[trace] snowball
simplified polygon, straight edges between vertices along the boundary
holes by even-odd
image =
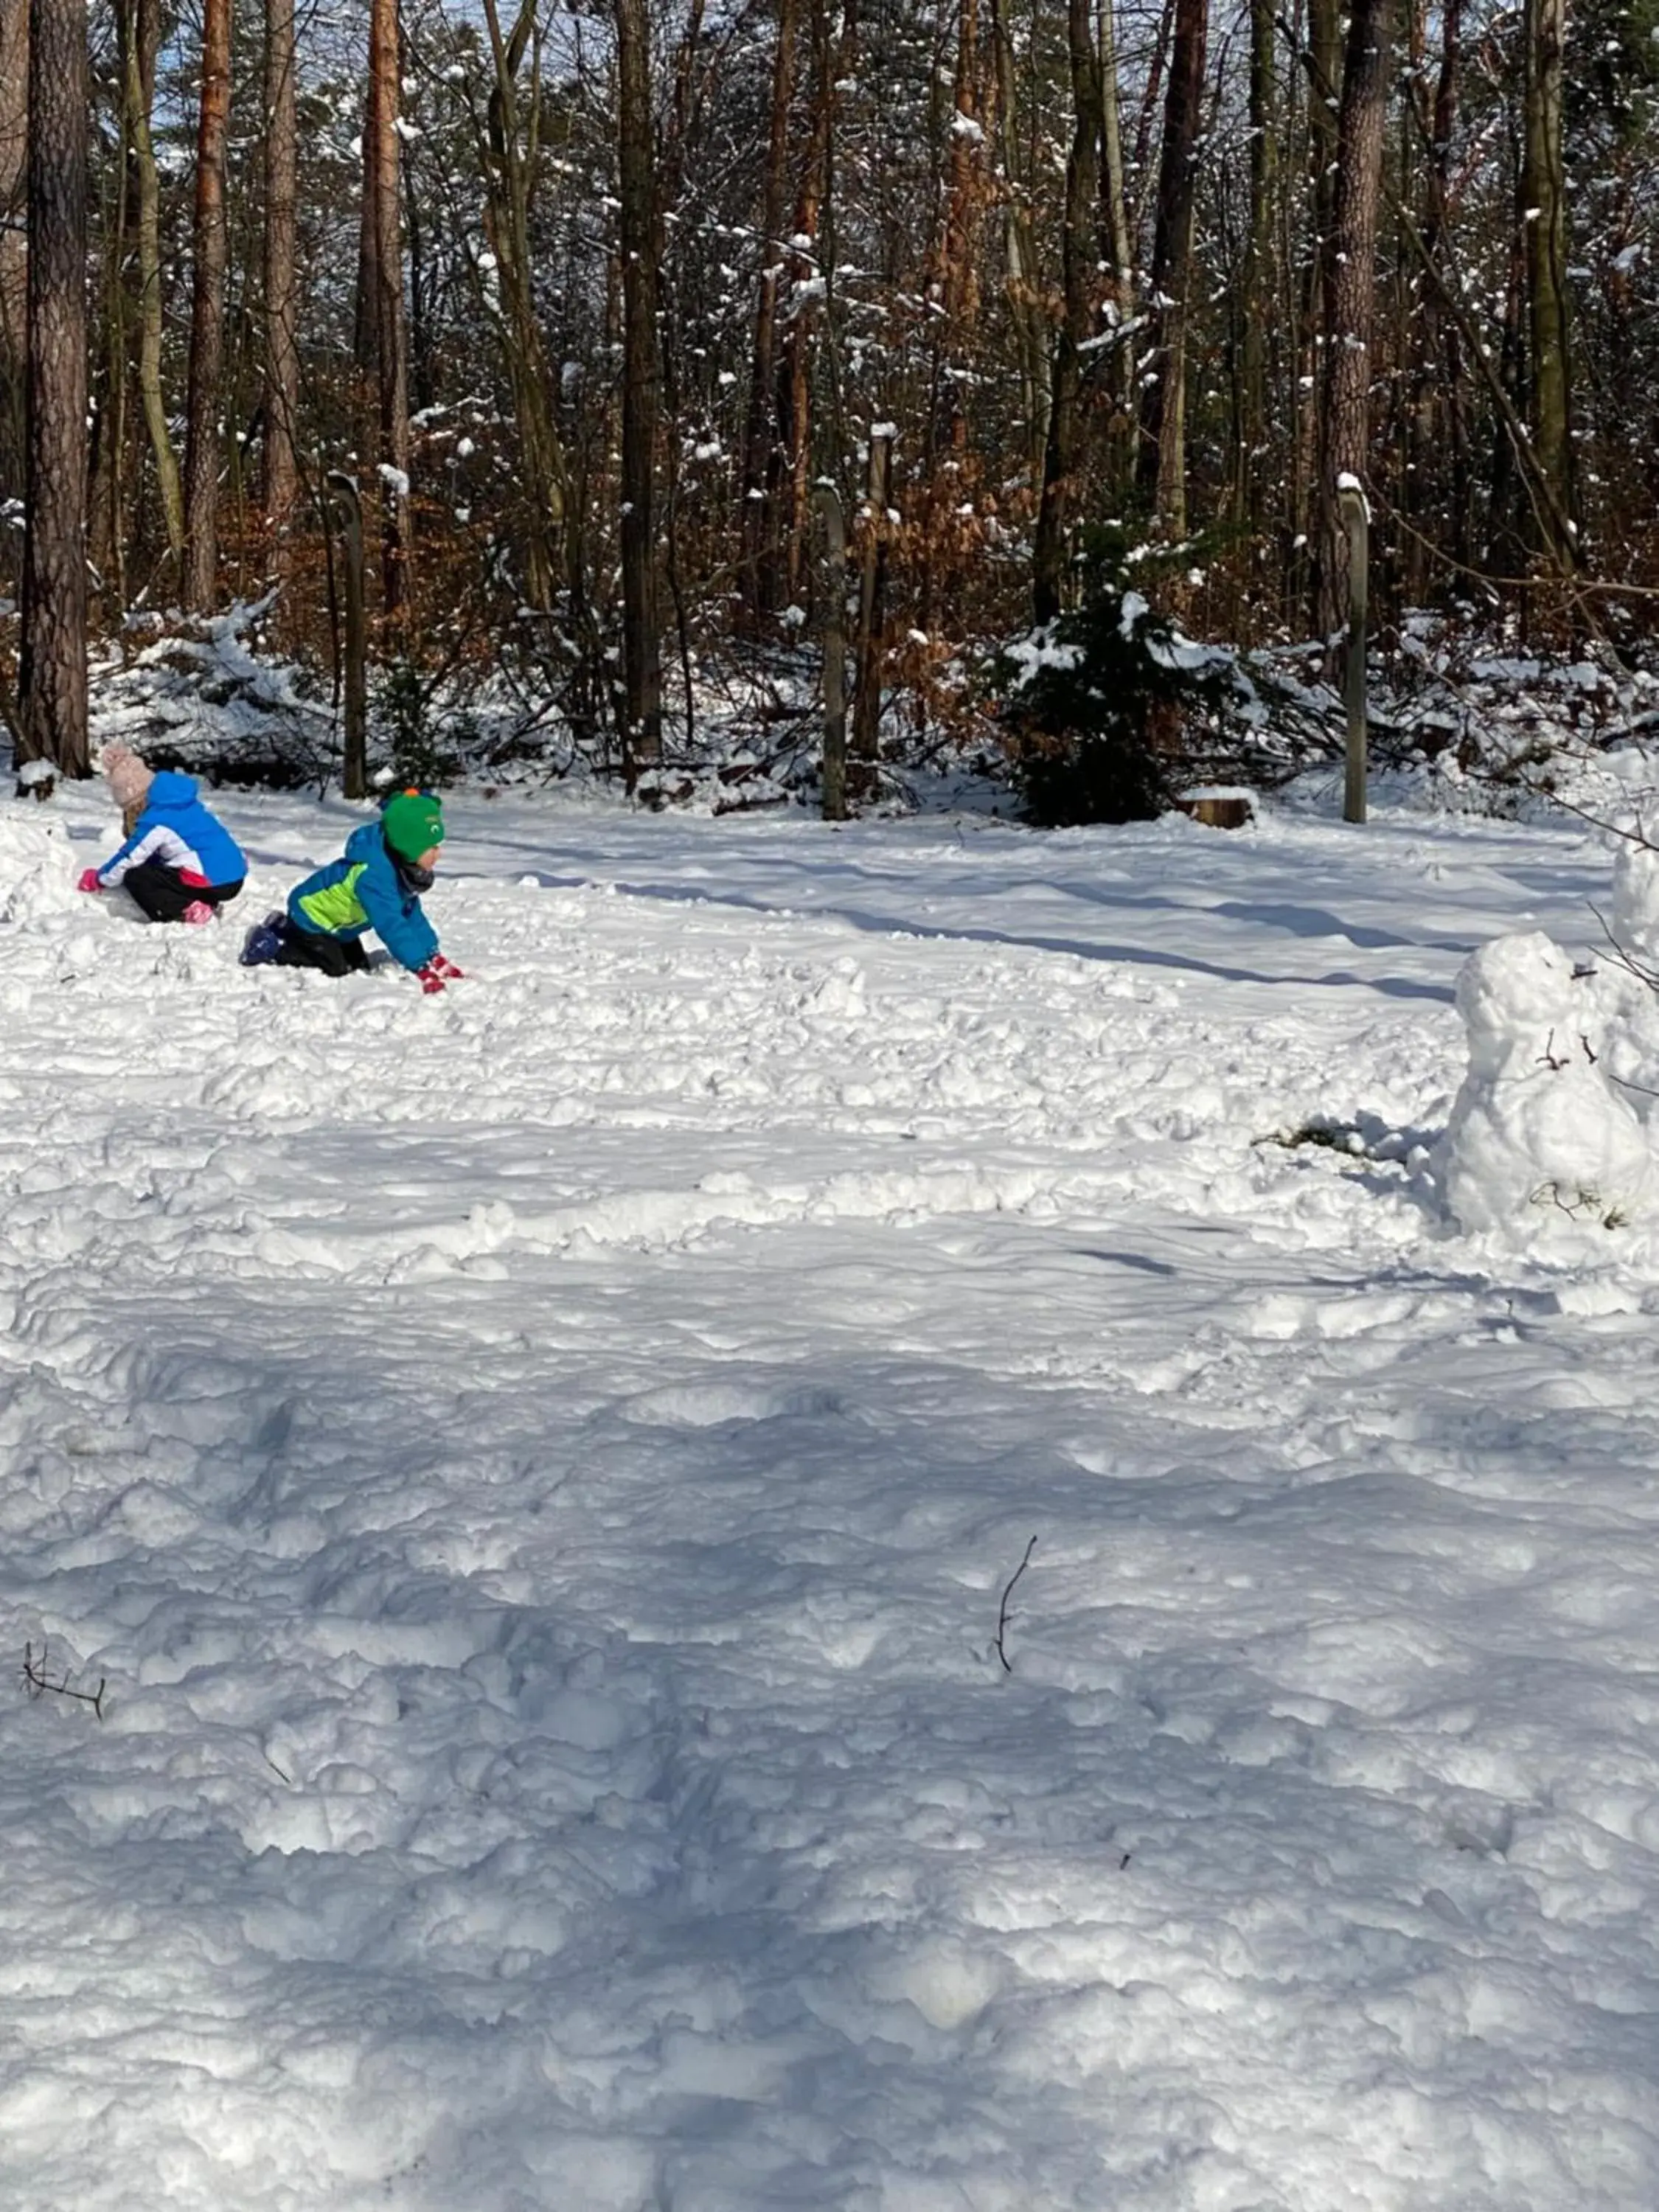
[[[1468,1031],[1468,1067],[1437,1152],[1437,1164],[1449,1212],[1467,1232],[1535,1226],[1571,1218],[1589,1226],[1629,1220],[1648,1197],[1654,1170],[1648,1142],[1634,1111],[1607,1083],[1579,1031],[1582,1009],[1569,956],[1541,932],[1499,938],[1470,957],[1458,976],[1456,1002]]]

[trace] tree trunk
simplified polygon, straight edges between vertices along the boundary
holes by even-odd
[[[1349,479],[1339,485],[1336,503],[1347,545],[1346,587],[1348,597],[1344,682],[1346,732],[1345,769],[1344,820],[1360,824],[1366,819],[1367,775],[1366,635],[1367,632],[1370,512],[1363,492]]]
[[[783,270],[784,306],[776,382],[778,434],[769,483],[781,539],[777,597],[798,605],[805,593],[813,428],[812,339],[817,301],[823,295],[823,271],[819,247],[834,104],[833,69],[818,0],[814,0],[812,30],[817,58],[811,123],[793,216],[792,237]]]
[[[856,652],[856,684],[851,748],[853,757],[867,777],[878,756],[884,641],[884,603],[890,531],[891,425],[881,425],[871,432],[860,568],[860,598]]]
[[[1523,568],[1530,546],[1535,545],[1535,515],[1528,522],[1525,462],[1511,426],[1525,426],[1528,407],[1525,386],[1527,280],[1525,242],[1516,232],[1510,244],[1497,349],[1495,399],[1502,395],[1492,431],[1484,561],[1500,573],[1516,574]],[[1516,179],[1518,190],[1520,162],[1516,160]]]
[[[786,264],[781,232],[786,206],[789,115],[795,82],[798,0],[779,0],[761,215],[762,267],[755,319],[750,396],[745,429],[741,526],[744,601],[751,626],[775,610],[778,600],[778,522],[775,490],[779,473],[772,410],[775,372],[779,289]]]
[[[1317,546],[1323,511],[1318,486],[1321,417],[1326,382],[1326,290],[1333,237],[1337,167],[1341,44],[1339,0],[1307,0],[1307,188],[1311,239],[1302,296],[1291,526],[1294,536],[1310,549],[1297,581],[1314,580],[1310,610],[1317,620],[1317,580],[1324,566]]]
[[[1037,263],[1030,217],[1029,179],[1019,136],[1015,48],[1006,19],[1006,0],[991,0],[993,42],[998,91],[998,121],[1006,198],[1004,231],[1006,265],[1005,289],[1016,335],[1027,461],[1033,486],[1040,483],[1047,441],[1050,376],[1047,326],[1037,279]]]
[[[100,592],[99,621],[106,623],[112,611],[118,621],[125,606],[127,408],[130,371],[125,267],[131,244],[133,163],[127,107],[124,97],[118,102],[110,192],[100,213],[105,259],[99,295],[101,304],[101,375],[94,381],[89,448],[88,544],[90,566]],[[117,52],[126,50],[128,0],[116,0]]]
[[[1127,184],[1121,137],[1121,98],[1114,0],[1099,0],[1099,27],[1096,76],[1100,103],[1100,258],[1105,269],[1109,309],[1117,328],[1127,335],[1113,347],[1110,365],[1111,414],[1109,434],[1111,451],[1109,475],[1115,498],[1120,501],[1133,490],[1136,421],[1135,349],[1128,331],[1134,315],[1134,271]]]
[[[224,311],[228,245],[225,190],[230,95],[231,0],[204,0],[202,72],[194,216],[194,284],[188,380],[185,501],[186,536],[184,592],[186,605],[200,612],[210,608],[215,597],[218,562],[219,422],[224,347]]]
[[[981,46],[978,0],[962,0],[957,13],[957,51],[939,190],[939,220],[926,255],[921,294],[927,304],[927,397],[915,476],[919,511],[912,563],[917,627],[932,629],[951,535],[949,519],[959,507],[969,459],[969,425],[966,400],[981,301],[980,274],[975,256],[980,218],[994,186],[986,162],[987,131],[995,101],[985,64],[993,49]],[[823,236],[833,238],[833,199],[827,191]],[[838,435],[832,441],[837,455],[844,448]]]
[[[374,152],[377,141],[376,104],[378,81],[372,51],[366,77],[364,117],[361,142],[362,174],[358,211],[358,272],[356,295],[353,347],[354,357],[367,386],[376,383],[379,355],[377,320],[379,227],[375,205],[376,171]],[[359,395],[364,415],[365,440],[371,437],[368,402]],[[370,34],[371,50],[374,33],[371,0]]]
[[[1138,475],[1143,499],[1157,517],[1163,535],[1178,540],[1186,532],[1186,351],[1195,187],[1195,167],[1206,65],[1207,0],[1176,0],[1161,150],[1150,285],[1154,331],[1153,374],[1145,386]]]
[[[160,227],[160,184],[152,138],[155,73],[160,40],[160,0],[132,0],[125,18],[127,42],[123,59],[124,96],[136,175],[137,283],[137,376],[140,400],[155,465],[168,555],[176,562],[182,556],[186,538],[184,495],[161,382],[163,319]]]
[[[1470,559],[1468,437],[1463,398],[1464,370],[1458,330],[1434,285],[1425,286],[1420,303],[1418,357],[1413,375],[1410,436],[1412,509],[1420,531],[1441,516],[1445,547],[1453,561],[1465,564]],[[1432,108],[1425,132],[1428,145],[1421,235],[1430,258],[1439,257],[1448,226],[1451,143],[1456,122],[1461,74],[1463,0],[1443,0],[1441,19],[1441,52]],[[1407,586],[1413,599],[1420,599],[1427,580],[1425,547],[1417,538],[1412,539]]]
[[[654,515],[659,383],[657,317],[659,252],[648,19],[644,0],[617,0],[619,182],[623,323],[621,549],[623,597],[624,769],[630,789],[641,769],[655,765],[661,758],[661,679]]]
[[[1337,480],[1345,474],[1364,483],[1368,460],[1377,222],[1391,56],[1392,0],[1354,0],[1345,54],[1332,246],[1325,270],[1325,376],[1317,491],[1321,524],[1320,634],[1331,638],[1346,617],[1346,545],[1337,507]]]
[[[973,252],[975,222],[982,196],[983,125],[987,100],[980,47],[978,0],[960,0],[957,56],[952,95],[953,119],[948,132],[942,223],[934,247],[933,287],[944,315],[937,322],[935,352],[962,349],[976,317],[979,301],[979,278]]]
[[[1100,103],[1096,79],[1095,35],[1089,0],[1068,0],[1067,21],[1072,103],[1072,134],[1066,165],[1061,253],[1063,308],[1054,344],[1042,487],[1033,553],[1033,612],[1038,623],[1051,620],[1061,611],[1067,522],[1084,449],[1079,402],[1083,347],[1092,330],[1097,255],[1092,210],[1098,148]]]
[[[1532,422],[1537,465],[1553,493],[1553,506],[1570,519],[1576,509],[1570,416],[1571,351],[1566,276],[1566,216],[1562,137],[1566,0],[1524,0],[1522,34],[1525,46],[1525,123],[1521,216],[1526,242],[1531,367]],[[1564,569],[1572,566],[1574,549],[1571,536],[1547,549]]]
[[[273,574],[286,581],[291,563],[289,530],[298,487],[295,433],[299,385],[295,253],[297,147],[294,0],[265,0],[264,170],[265,210],[264,240],[264,507]]]
[[[0,480],[14,485],[21,480],[26,467],[27,309],[27,254],[23,226],[27,164],[28,29],[30,0],[0,0]]]
[[[86,280],[88,105],[85,0],[32,0],[28,79],[27,463],[20,685],[21,757],[50,760],[67,775],[88,774],[86,526],[87,428]]]
[[[486,229],[496,261],[501,307],[501,343],[514,404],[525,504],[524,587],[527,604],[542,613],[552,611],[556,591],[561,534],[564,535],[574,593],[580,599],[580,556],[578,506],[568,495],[568,463],[552,410],[552,379],[534,303],[530,232],[530,210],[539,117],[539,52],[535,47],[534,0],[524,0],[510,36],[503,39],[495,0],[483,0],[495,74],[483,151],[486,191]],[[529,116],[520,117],[518,80],[527,47],[532,52]]]
[[[368,795],[367,720],[367,630],[365,610],[365,558],[361,503],[355,481],[343,471],[330,471],[325,483],[337,525],[343,568],[344,632],[339,648],[340,665],[337,672],[343,696],[342,793],[347,799],[362,799]]]
[[[1259,525],[1261,512],[1260,467],[1267,420],[1267,334],[1273,295],[1273,240],[1279,186],[1279,121],[1274,67],[1274,0],[1250,0],[1249,126],[1249,199],[1245,255],[1238,304],[1239,398],[1232,502],[1234,520],[1245,528]]]
[[[368,303],[377,395],[382,548],[382,605],[387,617],[400,617],[408,599],[410,447],[399,191],[400,148],[398,131],[400,67],[397,0],[371,0],[368,91],[364,137],[364,228],[373,242],[368,274],[372,290]]]
[[[846,553],[844,520],[838,495],[831,485],[819,484],[813,495],[823,527],[822,566],[816,594],[823,650],[823,726],[822,748],[822,814],[824,820],[841,821],[847,819],[846,635],[845,632]]]
[[[434,282],[422,186],[413,161],[406,154],[404,159],[402,204],[408,264],[408,306],[406,351],[411,397],[417,414],[436,404],[437,390],[431,318]]]

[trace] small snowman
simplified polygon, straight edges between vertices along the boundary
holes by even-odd
[[[1468,1066],[1435,1160],[1449,1214],[1468,1233],[1517,1229],[1548,1219],[1614,1228],[1634,1217],[1649,1194],[1654,1168],[1647,1137],[1629,1103],[1610,1087],[1581,1031],[1587,1012],[1569,956],[1545,933],[1529,933],[1496,939],[1468,959],[1457,979],[1456,1003],[1468,1032]]]

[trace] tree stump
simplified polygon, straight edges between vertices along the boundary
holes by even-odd
[[[1236,830],[1248,825],[1255,817],[1255,803],[1246,793],[1195,793],[1179,796],[1174,803],[1180,811],[1206,826],[1224,830]]]

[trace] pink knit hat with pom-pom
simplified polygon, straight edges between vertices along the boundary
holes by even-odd
[[[112,741],[102,748],[100,765],[114,800],[125,811],[140,805],[147,796],[154,775],[134,749],[119,741]]]

